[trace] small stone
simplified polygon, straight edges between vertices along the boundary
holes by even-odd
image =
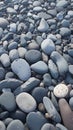
[[[69,100],[69,104],[72,110],[73,110],[73,98],[72,96]]]
[[[7,130],[14,130],[12,129],[17,130],[19,129],[20,130],[24,130],[24,126],[22,122],[19,120],[14,120],[10,122],[7,128]]]
[[[3,80],[5,76],[5,69],[2,67],[0,67],[0,80]]]
[[[0,113],[0,120],[4,120],[4,119],[8,118],[9,114],[9,112],[8,111],[4,111]]]
[[[15,23],[11,23],[10,26],[10,31],[15,33],[16,31],[16,24]]]
[[[8,49],[9,51],[13,49],[17,49],[18,45],[18,43],[16,42],[12,42],[8,45]]]
[[[57,123],[56,126],[57,129],[58,127],[58,130],[60,129],[61,130],[68,130],[66,127],[59,123]]]
[[[63,76],[67,73],[68,69],[68,64],[66,60],[64,58],[59,52],[55,51],[54,50],[51,54],[51,58],[57,66],[58,68],[59,74]]]
[[[50,34],[47,36],[47,39],[50,39],[54,42],[57,40],[56,35]]]
[[[25,53],[28,51],[23,47],[19,47],[18,49],[18,53],[20,58],[24,58],[25,57]]]
[[[43,82],[45,87],[49,87],[51,85],[52,81],[50,74],[47,73],[43,75]]]
[[[27,124],[30,129],[31,130],[36,130],[34,129],[39,130],[40,130],[42,126],[46,123],[47,123],[47,121],[43,115],[39,112],[31,112],[27,115],[26,122]],[[33,122],[33,123],[32,124],[32,122]]]
[[[8,24],[9,24],[7,20],[2,17],[0,17],[0,27],[4,29],[6,28]]]
[[[71,32],[69,28],[65,27],[61,27],[63,28],[60,28],[60,32],[61,36],[65,37],[66,36],[70,36]]]
[[[60,111],[62,118],[63,122],[65,126],[68,130],[73,130],[73,113],[69,105],[65,99],[60,99],[59,102]]]
[[[55,51],[55,45],[53,41],[50,39],[48,38],[44,40],[43,41],[41,44],[41,48],[44,52],[45,53],[49,55],[54,51]]]
[[[0,105],[6,109],[6,110],[11,111],[15,110],[16,107],[15,98],[13,94],[14,93],[8,92],[4,92],[0,97]]]
[[[38,27],[38,29],[40,32],[44,32],[48,31],[49,27],[48,23],[46,22],[44,18],[42,18]]]
[[[29,94],[25,92],[24,92],[20,94],[16,97],[16,102],[19,108],[24,112],[28,113],[36,109],[36,102],[34,98]]]
[[[55,85],[54,91],[53,91],[55,96],[59,98],[62,98],[68,96],[69,91],[68,86],[67,86],[64,84],[61,83],[59,84],[56,86]]]
[[[38,15],[39,18],[44,18],[46,20],[50,18],[51,18],[51,14],[50,16],[48,13],[41,11],[43,12],[39,12]]]
[[[2,122],[4,121],[0,121],[0,130],[6,130],[6,127],[4,123]]]
[[[19,54],[17,49],[12,49],[11,51],[10,49],[9,56],[10,60],[13,61],[19,58]]]
[[[2,63],[4,67],[9,67],[10,65],[10,59],[8,55],[9,54],[2,54],[0,58],[1,62]]]
[[[19,78],[20,79],[24,81],[26,81],[29,77],[30,79],[31,73],[31,72],[29,64],[23,59],[19,58],[19,59],[14,60],[11,65],[12,70]]]
[[[56,128],[54,127],[55,126],[50,123],[46,123],[42,126],[41,130],[56,130]]]
[[[39,61],[31,65],[31,69],[37,73],[42,74],[46,73],[47,71],[48,73],[48,67],[46,63],[42,61]]]
[[[61,118],[59,114],[51,101],[48,97],[44,97],[43,100],[43,102],[47,112],[48,112],[50,118],[56,122],[59,123],[61,122]]]
[[[69,65],[69,71],[73,76],[73,65]]]

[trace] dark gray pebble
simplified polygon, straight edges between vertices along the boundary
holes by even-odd
[[[50,74],[47,73],[43,75],[43,82],[45,87],[49,87],[51,85],[52,81]]]
[[[3,80],[5,76],[5,69],[2,67],[0,67],[0,80]]]

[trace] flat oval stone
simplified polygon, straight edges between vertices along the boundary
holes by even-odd
[[[31,69],[37,73],[42,74],[46,73],[47,71],[48,73],[48,67],[46,63],[42,61],[39,61],[31,65]]]
[[[14,120],[10,122],[7,128],[7,130],[24,130],[24,126],[22,122],[19,120]]]
[[[47,121],[43,115],[39,112],[31,112],[27,115],[26,122],[27,124],[30,129],[31,130],[36,130],[34,129],[39,130],[40,130],[42,126],[46,123],[47,123]],[[32,124],[32,122],[33,122],[33,123]]]
[[[42,58],[42,56],[40,52],[41,51],[35,50],[30,50],[25,53],[25,58],[28,62],[32,64],[33,63],[37,62],[38,61]]]
[[[54,91],[53,91],[55,96],[59,98],[62,98],[67,96],[69,92],[69,90],[68,86],[67,86],[64,84],[61,83],[57,85],[54,89]]]
[[[54,51],[55,51],[55,47],[54,42],[50,39],[48,38],[44,40],[43,41],[41,44],[41,48],[45,53],[49,55]]]
[[[47,20],[46,22],[44,18],[42,18],[38,27],[38,30],[41,32],[46,32],[49,28],[49,24],[48,26]]]
[[[7,20],[2,17],[0,17],[0,27],[4,29],[6,28],[8,24],[9,24]]]
[[[6,127],[4,123],[2,122],[4,121],[0,121],[0,130],[6,130]]]
[[[54,106],[52,102],[48,97],[44,97],[43,100],[43,102],[47,112],[48,112],[50,118],[56,122],[59,123],[61,122],[61,118],[59,114]]]
[[[13,49],[17,49],[18,45],[18,43],[16,42],[12,42],[8,45],[8,49],[9,51]]]
[[[46,123],[42,126],[41,130],[56,130],[56,128],[54,127],[55,126],[50,123]]]
[[[14,60],[11,65],[12,70],[19,78],[20,79],[24,81],[26,81],[29,77],[30,79],[31,73],[31,72],[29,64],[23,59],[19,58],[19,59]]]
[[[2,63],[4,67],[9,67],[10,65],[10,59],[8,54],[2,54],[0,58],[1,62]]]
[[[16,102],[19,108],[23,111],[27,113],[28,113],[36,109],[36,102],[34,98],[29,94],[25,92],[24,92],[20,94],[16,97]]]
[[[4,92],[0,97],[0,106],[1,104],[3,108],[4,107],[6,110],[11,111],[15,110],[16,106],[15,98],[13,94],[14,93],[8,92]]]
[[[67,7],[68,3],[68,1],[64,0],[60,0],[62,1],[58,1],[56,6],[59,7],[64,7],[62,8]]]
[[[17,13],[15,9],[10,7],[7,8],[7,13],[14,14],[16,14]]]

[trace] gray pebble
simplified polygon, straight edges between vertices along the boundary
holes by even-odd
[[[70,29],[66,27],[62,27],[61,29],[60,27],[60,32],[61,36],[65,37],[63,36],[69,36],[71,34],[71,30]]]
[[[49,24],[48,26],[47,20],[46,22],[44,18],[42,18],[38,27],[38,30],[41,32],[46,32],[49,28]]]
[[[55,125],[53,125],[50,123],[46,123],[42,126],[41,130],[56,130],[54,126]]]
[[[52,81],[50,74],[47,73],[43,75],[43,82],[45,87],[49,87],[51,85]]]
[[[0,67],[0,80],[3,80],[5,76],[5,69],[2,67]]]
[[[72,110],[73,110],[73,98],[72,96],[69,100],[69,104]]]
[[[11,72],[7,72],[5,76],[5,79],[10,78],[14,78],[14,73],[10,71]]]
[[[62,27],[69,27],[70,25],[70,24],[69,20],[63,19],[61,23]]]
[[[8,50],[17,49],[18,45],[18,43],[16,42],[11,42],[8,46]]]
[[[67,7],[68,3],[69,2],[65,0],[61,0],[60,2],[59,0],[56,6],[59,7],[64,7],[62,8]]]
[[[56,126],[57,129],[58,127],[58,130],[68,130],[66,127],[59,123],[57,123]]]
[[[69,65],[69,71],[73,76],[73,65]]]
[[[1,17],[0,18],[0,27],[4,29],[6,28],[9,23],[8,22],[5,18]]]
[[[4,67],[9,67],[11,63],[10,64],[10,59],[8,54],[2,54],[0,58],[1,62]]]
[[[12,49],[11,51],[10,49],[9,56],[10,60],[13,61],[14,61],[14,60],[19,58],[19,54],[17,49]]]
[[[7,13],[12,14],[12,15],[17,13],[15,9],[10,7],[7,8]]]
[[[24,58],[25,56],[25,54],[27,51],[28,50],[23,47],[19,47],[18,49],[18,53],[20,58]]]
[[[69,55],[73,57],[73,49],[69,49],[68,52]]]
[[[0,121],[0,130],[6,130],[6,127],[4,123],[2,122],[4,121]]]

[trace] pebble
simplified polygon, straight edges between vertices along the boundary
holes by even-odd
[[[72,58],[73,56],[73,49],[69,49],[68,52],[68,53]]]
[[[44,18],[46,20],[50,18],[52,18],[50,17],[52,16],[47,13],[43,11],[41,12],[39,12],[38,15],[39,18]]]
[[[51,58],[54,62],[54,64],[55,62],[58,68],[59,74],[63,76],[64,75],[68,72],[68,64],[66,60],[64,58],[59,52],[55,51],[54,50],[51,54]]]
[[[10,71],[11,72],[7,72],[5,76],[5,79],[10,78],[14,78],[14,73]]]
[[[47,22],[44,18],[42,18],[38,27],[38,31],[43,32],[44,32],[48,31],[49,27],[48,23]]]
[[[22,122],[19,120],[14,120],[10,122],[7,128],[7,130],[14,130],[12,129],[19,130],[17,129],[21,130],[24,130],[24,126]]]
[[[54,121],[58,123],[62,122],[61,121],[61,118],[59,114],[54,106],[52,102],[48,97],[44,97],[43,100],[44,105],[46,110],[48,113],[50,118]]]
[[[69,27],[70,25],[70,24],[69,20],[63,19],[61,23],[62,27]]]
[[[41,6],[37,6],[33,8],[33,11],[38,12],[42,11],[42,7]]]
[[[3,80],[5,76],[5,69],[2,67],[0,67],[0,80]]]
[[[12,42],[8,45],[8,49],[9,51],[13,49],[17,49],[18,45],[18,43],[14,41]]]
[[[71,32],[71,30],[70,29],[66,27],[62,27],[61,29],[60,27],[60,35],[64,37],[66,36],[70,36]]]
[[[57,128],[61,130],[68,130],[66,127],[59,123],[57,123],[56,125],[56,129]]]
[[[69,16],[73,18],[73,11],[71,10],[69,10],[68,13]]]
[[[73,65],[69,65],[69,70],[70,74],[72,74],[73,76]]]
[[[20,58],[24,58],[25,56],[25,54],[27,51],[28,50],[23,47],[19,47],[18,49],[18,53]]]
[[[69,101],[69,104],[72,110],[73,110],[73,97],[71,97]]]
[[[39,61],[40,59],[41,61],[42,56],[40,52],[41,51],[35,50],[30,50],[25,53],[25,58],[28,62],[28,63],[32,64]]]
[[[12,14],[12,15],[17,13],[15,9],[10,7],[7,8],[7,13]]]
[[[24,112],[28,113],[36,109],[36,104],[37,106],[35,99],[29,94],[25,92],[22,93],[18,95],[17,94],[16,101],[16,102],[19,108]]]
[[[8,92],[4,92],[0,97],[0,105],[6,109],[6,110],[10,111],[14,111],[16,107],[15,98],[13,94],[14,93]]]
[[[0,121],[0,130],[6,130],[6,127],[4,123],[2,122],[4,121]]]
[[[23,81],[26,81],[29,77],[30,79],[31,73],[30,66],[29,65],[24,59],[20,58],[15,60],[14,60],[11,65],[11,68],[12,70],[19,78],[20,79]]]
[[[4,121],[4,123],[7,127],[12,120],[13,122],[13,119],[11,118],[6,118]]]
[[[11,51],[10,49],[9,56],[9,57],[12,62],[17,59],[19,58],[19,54],[17,49],[12,49]]]
[[[43,82],[45,87],[49,87],[52,83],[52,80],[50,74],[47,73],[43,75]]]
[[[41,44],[41,48],[45,54],[46,53],[48,55],[50,55],[54,50],[55,52],[55,45],[53,41],[50,39],[48,38],[44,40],[43,41]]]
[[[72,130],[73,128],[73,119],[72,121],[73,117],[73,113],[69,105],[65,99],[63,98],[64,99],[60,99],[59,102],[60,111],[62,118],[63,122],[65,126],[68,130]]]
[[[61,83],[59,84],[54,87],[54,91],[53,91],[55,96],[59,98],[63,98],[68,96],[69,90],[68,86],[64,84]]]
[[[41,87],[37,87],[33,89],[32,94],[32,95],[35,99],[37,103],[41,103],[43,101],[43,97],[46,96],[47,96],[47,90],[45,88]]]
[[[40,130],[42,126],[46,123],[47,123],[47,121],[43,115],[39,112],[31,112],[27,115],[26,122],[30,130],[35,130],[33,129]],[[32,124],[32,122],[33,122],[33,123]]]
[[[60,2],[59,0],[56,6],[59,7],[63,7],[63,8],[67,7],[68,3],[69,2],[65,0],[61,0]]]
[[[2,80],[0,83],[0,90],[1,92],[3,88],[11,88],[9,89],[14,90],[24,82],[21,81],[13,78],[9,78],[9,79]]]
[[[3,66],[5,67],[9,67],[10,65],[10,59],[8,54],[2,54],[0,58],[0,60]]]
[[[1,17],[0,18],[0,27],[4,29],[6,28],[9,23],[8,22],[5,18]]]
[[[50,34],[47,36],[47,38],[52,40],[54,42],[57,40],[56,35]]]
[[[27,81],[17,88],[16,89],[14,92],[15,96],[16,95],[22,92],[30,92],[31,91],[40,84],[40,80],[34,77],[32,77],[27,80]]]
[[[31,69],[37,73],[42,74],[46,74],[44,73],[48,72],[48,67],[46,63],[42,61],[39,61],[31,65]]]
[[[55,63],[50,59],[48,63],[49,70],[51,74],[54,79],[57,79],[59,75],[58,69]]]
[[[16,24],[15,23],[11,23],[10,26],[10,31],[14,33],[16,32]]]
[[[50,123],[46,123],[42,126],[41,130],[56,130],[56,128],[54,127],[55,126]]]

